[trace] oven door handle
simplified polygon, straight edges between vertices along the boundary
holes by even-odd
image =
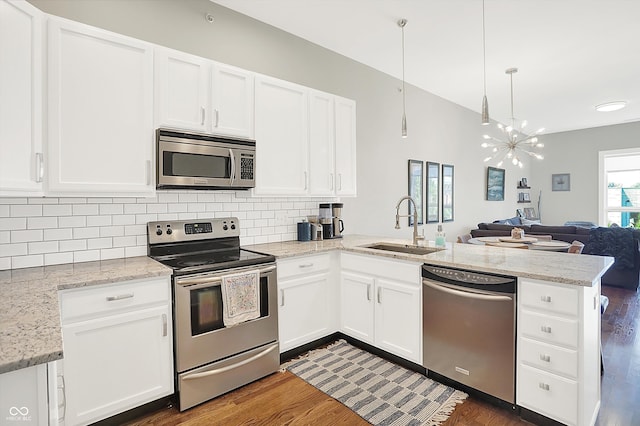
[[[440,291],[454,295],[469,298],[480,300],[495,301],[509,301],[513,300],[511,297],[507,296],[487,294],[482,294],[464,291],[442,286],[437,284],[432,283],[426,280],[422,280],[424,285],[434,289]]]
[[[259,353],[240,362],[224,367],[204,372],[192,374],[187,376],[183,376],[183,380],[190,380],[197,379],[214,375],[226,372],[233,369],[243,366],[252,362],[266,355],[270,352],[278,348],[278,346],[274,345]]]
[[[222,277],[226,274],[221,275],[213,276],[200,276],[194,277],[176,278],[175,281],[176,284],[184,287],[189,286],[193,286],[197,285],[199,286],[192,289],[214,285],[221,285],[222,281]],[[276,270],[276,265],[272,265],[258,270],[261,275]],[[238,273],[243,270],[239,270],[232,273]],[[251,270],[250,268],[245,270]]]

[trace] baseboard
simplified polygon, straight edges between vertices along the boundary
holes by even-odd
[[[176,405],[175,398],[175,393],[151,402],[105,419],[92,424],[92,426],[112,426],[121,425],[132,421],[144,416],[158,411],[164,408],[171,408]]]

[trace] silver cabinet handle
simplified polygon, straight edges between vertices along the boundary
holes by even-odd
[[[43,180],[44,172],[44,167],[43,154],[41,153],[37,153],[35,154],[36,164],[36,172],[35,181],[40,184]]]
[[[336,189],[341,190],[342,190],[342,175],[340,172],[338,175],[338,188]]]
[[[162,314],[162,336],[165,337],[167,336],[168,330],[167,314]]]
[[[284,289],[282,289],[280,290],[281,294],[281,305],[279,306],[284,307],[285,305],[285,294]]]
[[[380,305],[381,303],[381,287],[378,287],[377,292],[377,301]]]
[[[236,168],[235,161],[235,157],[233,149],[229,149],[230,161],[231,165],[230,176],[230,184],[232,185],[235,179]]]
[[[541,326],[541,331],[545,333],[551,333],[551,327],[549,326]]]
[[[58,417],[58,422],[60,423],[64,422],[66,415],[66,387],[64,377],[64,375],[57,375],[58,379],[60,379],[57,385],[57,389],[61,390],[62,392],[62,402],[58,404],[58,409],[62,408],[62,415]],[[61,386],[60,384],[61,381]]]
[[[127,293],[129,294],[124,294],[113,296],[107,296],[106,299],[108,301],[116,301],[125,299],[132,298],[134,297],[134,293]]]
[[[206,111],[204,107],[201,107],[201,125],[203,125],[204,127],[205,121]]]
[[[332,173],[330,173],[330,190],[334,191],[334,174]]]
[[[306,264],[301,264],[300,263],[299,268],[308,268],[314,266],[314,263],[308,263]]]
[[[218,109],[215,109],[214,112],[215,112],[215,116],[214,127],[216,127],[216,129],[219,125],[219,118],[220,114]]]
[[[549,391],[550,387],[549,384],[548,384],[541,382],[539,384],[539,388],[545,390],[545,391]]]
[[[151,185],[151,168],[152,170],[151,164],[151,160],[147,160],[146,163],[146,185]]]
[[[371,288],[371,284],[367,284],[367,300],[370,301],[371,301],[371,296],[370,292]]]
[[[541,296],[541,301],[546,303],[550,303],[552,299],[551,300],[551,296]]]
[[[540,360],[546,362],[550,362],[550,355],[544,354],[540,354]]]
[[[304,173],[304,190],[307,190],[308,188],[308,173],[306,170]]]

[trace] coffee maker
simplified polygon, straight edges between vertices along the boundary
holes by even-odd
[[[318,218],[322,228],[323,238],[325,239],[342,238],[344,229],[344,225],[342,219],[342,213],[343,203],[321,203],[319,206],[319,213]]]

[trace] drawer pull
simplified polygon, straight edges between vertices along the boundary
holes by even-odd
[[[285,305],[285,294],[284,289],[282,289],[280,290],[281,294],[281,305],[279,306],[284,307]]]
[[[542,382],[539,383],[539,388],[543,390],[548,391],[550,390],[550,385]]]
[[[552,299],[551,300],[551,296],[541,296],[541,301],[546,303],[550,303]]]
[[[541,326],[541,331],[545,333],[549,333],[550,335],[551,331],[551,327],[549,326]]]
[[[166,337],[168,333],[168,325],[167,316],[166,314],[162,314],[162,337]]]
[[[314,266],[314,263],[307,263],[305,264],[301,264],[300,263],[299,268],[308,268]]]
[[[108,301],[116,301],[131,298],[135,297],[134,296],[133,292],[128,294],[123,294],[115,296],[107,296],[106,299]]]
[[[367,287],[367,301],[371,301],[371,296],[370,292],[371,288],[371,284],[368,284]]]
[[[540,354],[540,360],[546,362],[550,362],[550,355],[542,354]]]

